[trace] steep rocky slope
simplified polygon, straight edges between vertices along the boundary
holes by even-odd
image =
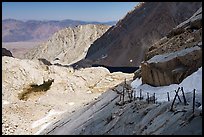
[[[71,27],[61,30],[57,32],[46,42],[42,44],[25,54],[25,58],[31,59],[38,58],[44,58],[50,61],[54,61],[54,63],[63,63],[68,64],[74,61],[77,61],[85,57],[87,51],[90,46],[94,41],[105,33],[109,27],[110,26],[102,25],[95,25],[89,24],[87,25],[82,25],[72,28]]]
[[[116,23],[114,22],[89,22],[74,20],[68,20],[70,19],[60,21],[54,20],[46,21],[32,20],[24,21],[12,19],[4,19],[6,20],[2,20],[2,41],[5,42],[17,42],[22,41],[42,41],[46,40],[56,32],[64,28],[69,27],[73,27],[77,25],[94,24],[103,24],[112,25]]]
[[[96,64],[100,64],[110,66],[139,66],[141,62],[144,58],[144,54],[149,47],[158,40],[163,37],[171,30],[180,23],[191,17],[194,12],[201,6],[202,2],[146,2],[148,3],[143,3],[136,7],[114,26],[107,31],[103,36],[96,40],[93,44],[89,49],[87,53],[86,59],[92,61]]]
[[[70,67],[61,67],[54,65],[46,65],[40,60],[22,60],[15,58],[4,56],[2,58],[2,120],[2,134],[38,134],[38,131],[40,131],[53,122],[56,122],[58,118],[60,118],[62,114],[66,112],[71,113],[77,109],[84,106],[88,103],[93,100],[99,96],[108,89],[117,85],[124,81],[124,78],[128,80],[132,79],[132,74],[115,73],[111,73],[106,69],[101,67],[93,68],[88,68],[76,70]]]
[[[150,47],[148,52],[147,52],[145,57],[145,61],[141,63],[141,74],[143,83],[144,83],[156,86],[162,86],[172,84],[177,84],[181,82],[185,78],[195,72],[198,68],[202,66],[202,7],[195,13],[194,13],[192,17],[179,25],[175,28],[165,37],[160,40]]]
[[[201,7],[188,19],[185,21],[181,23],[170,31],[166,36],[156,42],[151,46],[149,48],[146,54],[145,55],[145,60],[147,60],[153,57],[153,56],[165,53],[171,53],[171,52],[196,46],[201,46],[202,44],[202,7]]]

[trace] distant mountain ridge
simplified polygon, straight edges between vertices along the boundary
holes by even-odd
[[[9,42],[28,41],[39,41],[46,40],[56,32],[59,30],[60,30],[67,27],[73,27],[78,25],[95,24],[100,24],[109,25],[111,26],[116,24],[116,21],[103,22],[91,21],[86,21],[74,20],[68,19],[59,21],[57,20],[46,20],[48,21],[32,20],[24,21],[13,19],[5,19],[3,20],[2,21],[2,42]]]
[[[69,27],[58,31],[51,37],[45,42],[41,43],[40,45],[24,54],[24,58],[31,59],[36,59],[43,58],[53,63],[58,63],[62,64],[63,63],[67,64],[78,61],[85,57],[88,49],[93,42],[104,34],[104,33],[111,27],[107,25],[95,24],[89,24],[85,25],[79,25],[75,27]]]

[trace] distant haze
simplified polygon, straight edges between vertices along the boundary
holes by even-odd
[[[128,11],[132,10],[139,3],[137,2],[3,2],[2,5],[2,19],[14,19],[26,21],[29,20],[61,20],[70,19],[74,20],[93,21],[103,22],[112,21],[117,21],[122,18],[126,15]]]
[[[111,26],[116,24],[116,21],[104,22],[91,22],[75,20],[68,20],[70,19],[59,21],[55,20],[49,21],[42,21],[34,20],[24,21],[12,19],[4,19],[2,22],[2,42],[10,42],[29,41],[42,41],[46,40],[53,35],[57,31],[66,27],[74,27],[78,25],[93,24],[102,24]]]

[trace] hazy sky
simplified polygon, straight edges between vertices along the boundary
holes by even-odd
[[[132,10],[138,3],[139,2],[3,2],[2,5],[2,18],[4,19],[13,18],[11,19],[30,20],[57,20],[70,19],[88,21],[116,21],[124,17],[128,11]]]

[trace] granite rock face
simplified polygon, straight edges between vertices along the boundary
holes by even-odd
[[[93,42],[107,31],[110,26],[104,25],[95,25],[90,24],[86,25],[80,25],[76,27],[73,28],[69,27],[65,29],[63,29],[55,33],[47,42],[43,43],[25,54],[24,57],[28,59],[34,59],[43,58],[49,61],[53,64],[57,63],[62,64],[60,63],[68,64],[73,63],[85,57],[86,54],[88,49]]]
[[[145,61],[141,63],[141,68],[142,82],[155,86],[162,86],[169,85],[174,83],[177,84],[181,82],[185,78],[194,72],[200,67],[202,66],[202,8],[200,8],[192,17],[179,25],[171,31],[170,31],[168,35],[160,40],[151,47],[149,49],[145,57]]]
[[[202,66],[202,50],[200,47],[196,46],[196,47],[189,48],[175,52],[163,54],[164,55],[157,55],[152,58],[149,60],[141,64],[141,68],[142,82],[148,84],[155,86],[163,86],[173,84],[179,84],[185,78],[194,72],[197,71],[198,68]]]

